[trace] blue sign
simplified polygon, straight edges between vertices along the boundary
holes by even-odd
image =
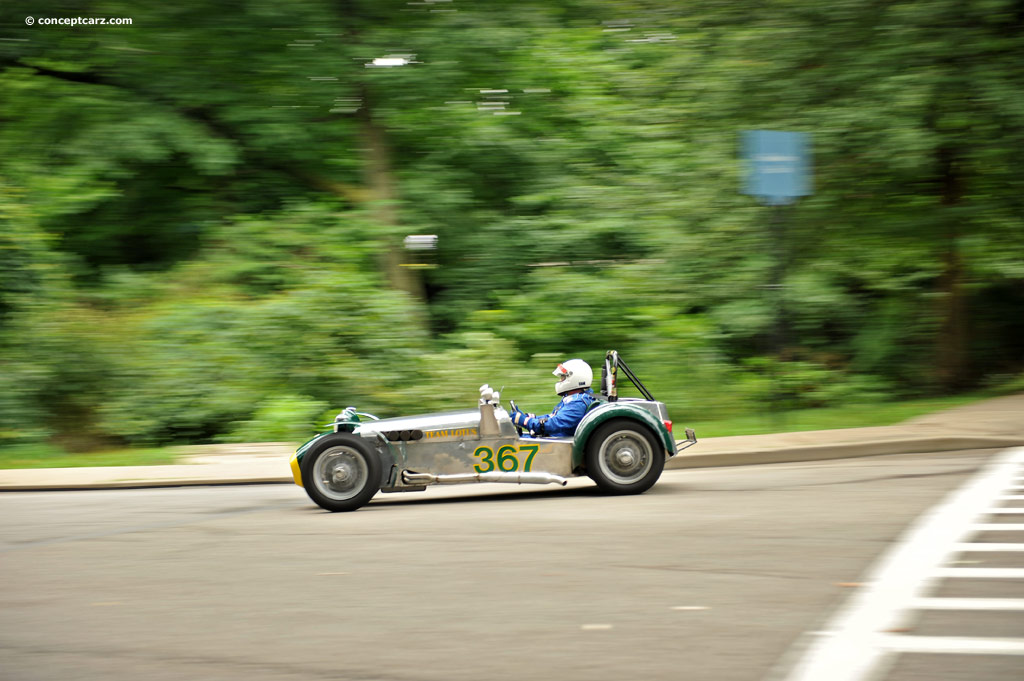
[[[807,137],[805,133],[759,130],[743,132],[744,157],[748,165],[745,193],[760,197],[764,203],[775,205],[790,203],[795,197],[809,195],[811,191],[810,166]]]

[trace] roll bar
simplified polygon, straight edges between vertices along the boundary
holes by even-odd
[[[632,384],[636,387],[646,400],[655,401],[652,395],[614,349],[606,353],[604,364],[602,368],[601,393],[607,397],[609,402],[614,402],[618,400],[617,389],[617,380],[619,367]]]

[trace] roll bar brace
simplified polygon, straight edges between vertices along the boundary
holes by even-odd
[[[609,350],[606,355],[602,372],[601,392],[608,398],[609,402],[617,401],[617,376],[619,367],[629,380],[639,391],[646,400],[655,401],[653,396],[615,350]]]

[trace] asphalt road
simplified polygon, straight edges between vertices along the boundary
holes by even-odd
[[[584,480],[564,489],[491,486],[432,489],[425,493],[379,496],[366,508],[351,514],[323,513],[292,485],[0,494],[0,678],[10,681],[33,679],[342,679],[422,680],[549,679],[589,681],[643,679],[755,680],[784,677],[807,643],[860,588],[863,575],[916,518],[970,479],[995,452],[980,451],[667,472],[653,490],[639,497],[603,497]],[[1021,678],[1024,656],[904,654],[887,677],[890,681]],[[1024,637],[1024,612],[929,613],[922,632]],[[958,595],[1021,596],[1022,580],[959,580]]]

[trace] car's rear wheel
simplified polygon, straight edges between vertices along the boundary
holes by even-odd
[[[381,461],[369,445],[360,437],[345,432],[324,437],[307,452],[302,461],[302,475],[305,490],[311,499],[324,509],[334,512],[355,510],[366,504],[380,489],[381,477]]]
[[[639,494],[649,489],[659,479],[664,467],[665,457],[655,436],[646,425],[631,419],[613,419],[597,428],[587,442],[585,456],[586,471],[602,491],[612,494]]]

